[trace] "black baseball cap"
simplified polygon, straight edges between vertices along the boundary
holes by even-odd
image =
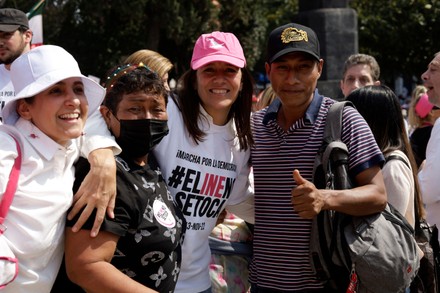
[[[304,52],[310,54],[318,60],[320,60],[320,50],[319,41],[315,32],[311,28],[295,23],[290,23],[274,29],[271,33],[270,32],[267,49],[267,62],[272,63],[278,58],[286,54],[293,52]]]
[[[28,19],[25,13],[19,10],[11,8],[4,8],[0,9],[0,31],[7,32],[12,32],[16,30],[21,26],[26,28],[29,29],[29,24]]]

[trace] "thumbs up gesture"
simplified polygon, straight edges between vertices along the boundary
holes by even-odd
[[[324,204],[324,200],[323,196],[313,183],[303,178],[300,173],[296,168],[293,172],[293,179],[296,183],[297,187],[292,188],[292,203],[294,210],[298,213],[300,217],[307,219],[311,219],[320,212]]]

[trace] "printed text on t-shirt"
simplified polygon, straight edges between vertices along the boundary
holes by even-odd
[[[235,181],[235,179],[220,175],[207,173],[203,174],[199,171],[180,166],[176,166],[168,180],[168,186],[179,190],[176,194],[176,200],[184,215],[189,216],[216,218],[222,210],[225,203],[229,197]]]

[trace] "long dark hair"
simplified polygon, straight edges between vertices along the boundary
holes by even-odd
[[[408,137],[400,103],[398,98],[395,94],[389,87],[382,85],[376,86],[368,86],[362,87],[352,92],[346,99],[352,102],[368,124],[382,153],[386,156],[394,150],[401,150],[408,158],[411,165],[415,187],[415,198],[418,202],[419,211],[420,216],[424,217],[425,213],[423,207],[419,185],[416,171],[418,169]]]
[[[182,75],[179,81],[176,100],[179,107],[182,113],[184,123],[190,135],[196,143],[202,142],[206,133],[200,129],[198,122],[200,118],[200,112],[199,108],[201,101],[197,91],[195,87],[196,83],[196,71],[191,69]],[[242,90],[239,92],[237,100],[233,104],[228,115],[228,119],[234,119],[237,136],[239,140],[241,150],[247,150],[253,143],[250,121],[252,104],[252,97],[254,89],[254,84],[252,76],[246,68],[241,68],[242,74]]]

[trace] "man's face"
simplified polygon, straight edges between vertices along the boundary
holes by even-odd
[[[322,71],[323,60],[318,61],[310,55],[302,52],[294,52],[280,57],[270,64],[266,63],[266,72],[270,80],[273,89],[284,105],[288,107],[308,106],[308,105],[313,98],[313,94],[317,84],[317,81]]]
[[[345,98],[354,90],[358,88],[370,85],[377,85],[381,82],[373,80],[371,69],[369,65],[365,64],[357,64],[348,68],[343,79],[342,79],[340,83],[340,87]]]
[[[437,54],[431,62],[429,63],[428,68],[421,76],[424,82],[424,85],[427,89],[427,93],[430,102],[440,108],[440,54]]]
[[[11,32],[6,32],[0,31],[0,64],[10,65],[14,60],[24,53],[30,42],[32,37],[32,34],[30,30],[26,31],[27,32],[22,33],[18,30]]]

